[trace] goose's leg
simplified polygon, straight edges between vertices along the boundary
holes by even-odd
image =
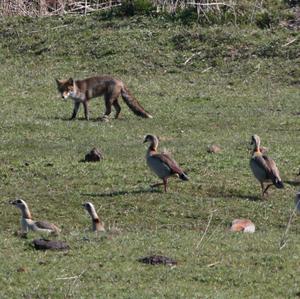
[[[267,189],[268,191],[269,187],[270,187],[274,184],[269,184],[265,189],[263,192],[263,195],[266,195],[264,194],[268,195]]]
[[[168,179],[167,178],[163,178],[164,191],[167,192],[167,181]]]
[[[261,185],[262,198],[264,198],[264,186],[263,182],[260,183]]]

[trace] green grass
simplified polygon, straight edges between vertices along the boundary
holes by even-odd
[[[299,32],[283,29],[261,30],[254,27],[215,26],[205,27],[194,25],[185,27],[175,22],[143,17],[105,20],[96,15],[88,17],[2,19],[0,27],[0,94],[2,101],[0,115],[1,239],[0,298],[7,298],[287,298],[299,297],[299,217],[294,219],[289,232],[287,245],[280,251],[279,244],[294,205],[294,195],[300,183],[296,176],[300,166],[299,151],[300,110],[299,105]],[[151,121],[136,117],[122,102],[122,119],[104,123],[96,120],[104,111],[103,99],[95,99],[90,102],[91,122],[84,121],[82,108],[76,121],[68,121],[72,111],[72,101],[63,102],[57,93],[54,78],[82,78],[97,74],[110,74],[122,79],[144,107],[155,117]],[[35,218],[52,221],[62,228],[60,239],[67,241],[72,249],[66,253],[34,251],[29,244],[35,236],[32,232],[25,241],[14,234],[19,230],[19,211],[6,203],[15,196],[26,200]],[[152,192],[148,185],[158,181],[147,167],[145,161],[146,146],[141,143],[148,132],[161,136],[160,149],[167,148],[189,175],[190,182],[170,181],[169,193],[165,194],[162,189]],[[250,172],[248,144],[253,133],[258,134],[278,165],[285,184],[284,190],[272,189],[267,200],[261,200],[259,184]],[[92,201],[110,230],[104,237],[97,237],[88,232],[90,221],[80,205],[86,201]],[[250,235],[228,233],[228,225],[232,219],[241,217],[249,218],[257,225],[257,233]],[[138,263],[135,259],[150,254],[161,254],[176,258],[178,267],[149,266]],[[94,145],[102,149],[105,159],[100,163],[92,164],[79,162]],[[222,152],[215,155],[206,153],[207,146],[214,143],[220,145]],[[295,38],[295,42],[284,48],[285,43]],[[211,221],[206,234],[201,242],[211,216]],[[183,63],[196,53],[187,64]]]

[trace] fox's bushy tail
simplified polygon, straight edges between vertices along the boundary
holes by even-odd
[[[134,97],[130,92],[126,86],[123,86],[121,90],[121,95],[123,99],[127,105],[134,113],[135,114],[144,118],[153,118],[152,115],[151,115],[146,111],[144,109],[140,104]]]

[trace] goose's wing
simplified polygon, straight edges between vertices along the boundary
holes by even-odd
[[[35,224],[39,229],[44,229],[55,231],[60,231],[60,229],[55,225],[46,221],[36,221]]]
[[[267,175],[271,175],[271,170],[269,162],[270,157],[269,159],[267,156],[260,155],[252,158],[258,168],[259,168],[267,173]]]
[[[264,159],[269,169],[270,173],[271,176],[279,179],[280,181],[280,176],[279,171],[275,162],[273,159],[266,156],[263,156]]]
[[[182,174],[183,172],[183,171],[178,165],[176,161],[169,155],[165,153],[159,153],[161,154],[156,154],[151,157],[160,161],[160,162],[164,164],[169,168],[171,173],[175,173]]]

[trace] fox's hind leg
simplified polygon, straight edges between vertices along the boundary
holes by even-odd
[[[75,119],[80,106],[80,102],[74,102],[74,107],[72,115],[70,119],[71,120]]]
[[[121,111],[121,107],[118,101],[118,99],[116,99],[113,103],[113,105],[116,111],[115,117],[116,119],[118,118]]]
[[[117,85],[116,85],[111,95],[110,100],[110,101],[114,107],[115,111],[116,111],[115,118],[116,119],[118,118],[121,111],[121,107],[118,101],[118,97],[120,96],[121,92],[121,86]]]

